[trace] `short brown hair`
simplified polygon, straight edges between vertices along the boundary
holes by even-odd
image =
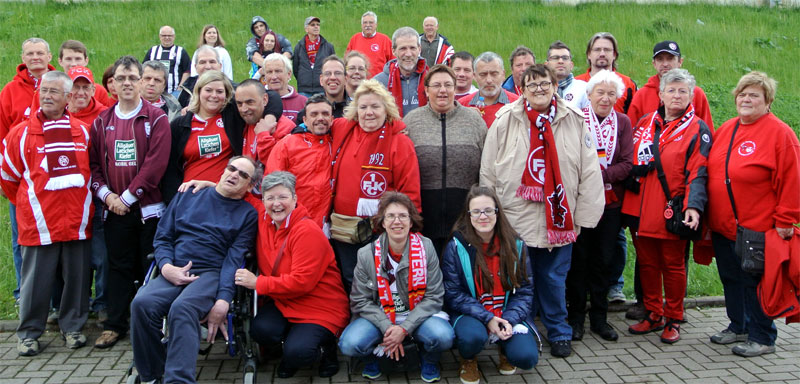
[[[385,218],[385,212],[389,205],[396,204],[403,206],[408,210],[411,224],[410,232],[418,232],[422,230],[423,226],[423,220],[410,198],[406,195],[400,192],[394,191],[389,191],[384,193],[380,199],[377,213],[372,218],[372,226],[377,234],[382,234],[385,230],[382,225]]]
[[[525,87],[527,80],[532,80],[538,77],[545,77],[549,78],[552,83],[554,87],[558,87],[558,81],[556,76],[553,70],[549,67],[544,64],[535,64],[527,69],[522,76],[522,86]]]
[[[735,99],[745,88],[752,86],[757,86],[762,88],[764,95],[765,103],[769,106],[774,100],[777,88],[777,81],[769,77],[766,73],[758,71],[753,71],[741,77],[732,93]]]
[[[75,40],[67,40],[62,43],[59,49],[58,57],[62,60],[64,50],[67,49],[78,52],[83,54],[84,58],[88,57],[87,50],[86,46],[82,42]]]
[[[449,75],[454,82],[456,79],[455,72],[449,66],[442,64],[438,64],[429,69],[424,79],[424,86],[428,87],[431,78],[434,74],[441,73],[445,73]]]

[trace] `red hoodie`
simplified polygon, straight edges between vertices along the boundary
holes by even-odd
[[[0,139],[5,138],[11,128],[20,123],[31,115],[31,106],[33,102],[34,91],[38,88],[40,80],[35,78],[29,73],[25,64],[20,64],[17,68],[17,73],[13,79],[5,86],[0,94]],[[53,66],[48,64],[48,71],[56,70]]]
[[[627,113],[633,125],[637,126],[640,118],[645,115],[656,111],[661,104],[660,96],[658,95],[659,91],[660,77],[657,75],[650,77],[645,85],[635,93]],[[713,132],[714,128],[710,108],[705,93],[699,86],[694,86],[694,96],[692,100],[695,110],[695,115],[705,122],[709,129]]]
[[[249,200],[258,211],[259,221],[257,244],[258,265],[261,273],[256,282],[256,291],[273,299],[277,307],[289,322],[319,324],[338,336],[350,319],[348,298],[345,293],[333,251],[321,228],[311,220],[302,220],[310,214],[300,203],[277,229],[262,203]],[[272,270],[282,246],[283,252],[277,268]]]
[[[108,108],[107,106],[99,102],[93,97],[92,97],[88,106],[80,111],[74,113],[70,113],[71,116],[80,120],[86,123],[91,126],[96,118],[100,113]]]

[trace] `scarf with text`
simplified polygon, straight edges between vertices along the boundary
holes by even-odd
[[[617,115],[613,108],[608,116],[607,116],[600,122],[590,103],[583,111],[585,123],[593,140],[597,153],[601,167],[604,171],[611,165],[615,152],[618,136]],[[606,205],[619,201],[612,188],[610,183],[604,183]]]
[[[663,115],[665,114],[662,106],[655,112],[651,114],[649,124],[639,127],[633,135],[634,151],[635,156],[634,161],[634,165],[645,165],[653,160],[652,151],[650,147],[653,142],[654,133],[657,125],[662,128],[659,141],[659,149],[666,144],[680,138],[685,130],[690,124],[695,116],[694,106],[690,104],[682,116],[678,119],[673,120],[669,122],[664,122]]]
[[[389,76],[387,86],[387,88],[394,98],[401,116],[404,116],[403,91],[401,75],[398,60],[393,60],[389,66]],[[419,73],[419,79],[417,92],[418,100],[418,106],[421,107],[427,104],[427,101],[424,84],[424,79],[428,70],[428,66],[426,64],[424,59],[420,58],[417,63],[417,67],[415,68],[415,72]]]
[[[72,134],[69,115],[65,114],[59,119],[47,121],[40,109],[36,115],[42,123],[44,142],[44,146],[45,158],[41,167],[49,171],[49,179],[45,186],[45,190],[59,190],[74,187],[83,187],[85,184],[85,180],[78,166],[77,157],[75,153],[75,144],[72,138]]]
[[[551,101],[549,114],[541,114],[534,110],[526,100],[525,103],[527,116],[530,122],[530,148],[520,186],[515,195],[526,200],[545,203],[545,212],[548,243],[555,245],[574,242],[576,237],[573,227],[573,222],[561,176],[557,150],[551,125],[557,113],[557,103],[555,95]]]
[[[393,185],[392,170],[389,164],[392,164],[391,155],[393,134],[385,123],[378,131],[367,133],[361,133],[366,135],[359,147],[375,149],[370,153],[365,153],[362,161],[359,197],[357,208],[357,216],[368,217],[377,213],[379,200],[383,193],[387,191],[390,185]],[[361,130],[360,126],[352,129]]]
[[[422,240],[422,236],[418,233],[410,233],[409,238],[409,257],[408,292],[409,310],[413,310],[418,303],[423,299],[426,290],[427,276],[427,263],[426,254]],[[381,307],[391,322],[395,324],[395,306],[390,287],[389,281],[380,274],[382,254],[380,240],[380,238],[374,242],[375,253],[374,253],[377,282]]]
[[[305,46],[308,58],[309,58],[310,65],[312,69],[314,68],[316,57],[320,46],[321,38],[318,36],[316,40],[312,42],[307,34],[304,39],[305,41]]]

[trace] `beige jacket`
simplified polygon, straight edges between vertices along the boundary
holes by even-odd
[[[529,151],[530,141],[529,130],[531,125],[525,111],[525,97],[503,107],[497,112],[495,120],[488,132],[481,159],[480,184],[494,189],[512,226],[521,236],[528,246],[548,249],[566,244],[548,244],[544,204],[525,200],[516,196],[516,192],[521,183]],[[558,155],[561,174],[576,233],[580,233],[580,227],[594,228],[603,214],[605,203],[603,182],[597,154],[581,113],[566,104],[561,98],[557,97],[557,114],[552,125]]]

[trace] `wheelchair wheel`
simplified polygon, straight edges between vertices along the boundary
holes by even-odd
[[[129,375],[126,381],[126,384],[139,384],[141,383],[138,373],[133,373]]]
[[[256,377],[256,373],[254,371],[250,372],[245,372],[243,376],[243,380],[244,384],[255,384]]]

